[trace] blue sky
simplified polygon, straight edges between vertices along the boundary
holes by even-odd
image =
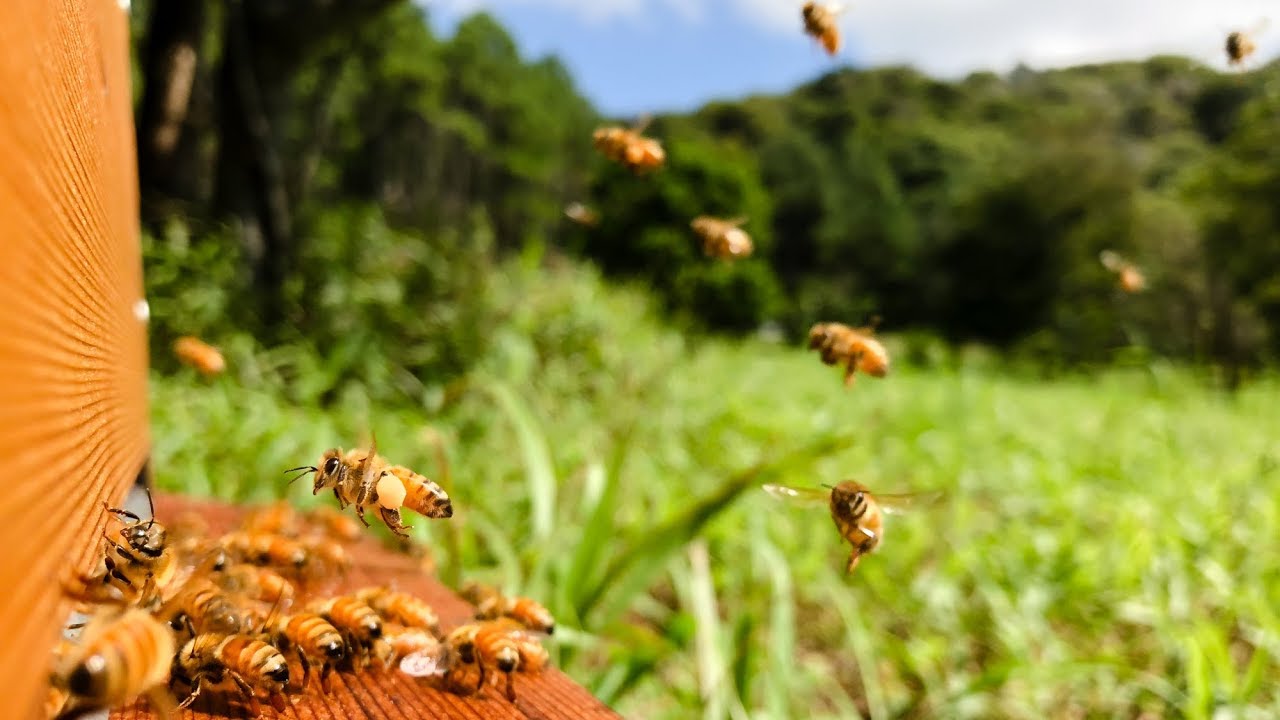
[[[958,77],[980,68],[1005,72],[1021,61],[1036,68],[1148,56],[1168,52],[1186,55],[1222,68],[1222,41],[1229,30],[1251,28],[1278,8],[1274,0],[853,0],[839,17],[846,45],[837,57],[830,58],[801,32],[800,0],[431,0],[424,3],[438,33],[450,34],[458,19],[481,8],[494,14],[515,38],[525,58],[554,53],[568,66],[580,88],[604,113],[622,118],[640,113],[692,109],[714,98],[732,99],[756,92],[780,92],[842,65],[911,64],[935,76]],[[1280,46],[1280,27],[1269,27],[1258,35],[1258,62],[1274,57]]]

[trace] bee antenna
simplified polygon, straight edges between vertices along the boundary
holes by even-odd
[[[149,530],[154,525],[156,520],[153,495],[150,487],[145,488],[148,499],[150,515],[150,519],[147,526]]]
[[[301,466],[284,471],[284,474],[299,471],[303,471],[288,481],[290,485],[297,481],[299,479],[307,474],[318,472],[318,468],[311,466]]]
[[[822,483],[821,486],[825,488],[832,489],[834,489],[834,486],[830,485],[831,484]]]

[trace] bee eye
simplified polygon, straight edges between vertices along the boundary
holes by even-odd
[[[336,458],[329,458],[325,463],[323,469],[326,474],[331,474],[336,473],[339,467],[339,460]]]

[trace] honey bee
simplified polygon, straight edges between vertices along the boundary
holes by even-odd
[[[316,613],[303,612],[280,618],[273,635],[277,647],[283,651],[293,648],[296,652],[303,670],[302,686],[304,690],[309,685],[310,669],[313,664],[319,664],[321,668],[319,682],[322,690],[327,693],[330,689],[330,671],[345,655],[345,645],[341,633],[323,617]]]
[[[587,227],[596,227],[599,222],[599,214],[595,211],[578,202],[574,202],[565,207],[564,215],[579,225]]]
[[[383,622],[377,613],[366,602],[350,596],[340,596],[314,601],[306,610],[321,616],[337,629],[344,639],[347,651],[346,657],[354,667],[358,658],[361,665],[367,665],[375,655],[377,642],[382,636]]]
[[[1124,292],[1131,293],[1141,292],[1146,286],[1145,277],[1135,265],[1125,260],[1115,252],[1108,250],[1103,250],[1099,256],[1100,261],[1106,269],[1116,274],[1119,286]]]
[[[763,490],[783,500],[803,502],[822,502],[828,504],[831,516],[841,537],[851,544],[852,549],[846,568],[846,574],[851,573],[864,555],[871,553],[879,546],[883,538],[883,513],[898,513],[912,504],[932,501],[940,497],[940,493],[908,493],[872,495],[866,486],[855,481],[847,480],[825,489],[811,488],[797,488],[774,484],[765,484]]]
[[[855,372],[860,371],[874,377],[886,377],[890,363],[887,349],[872,336],[873,327],[851,328],[842,323],[817,323],[810,329],[808,347],[819,350],[821,359],[825,364],[832,365],[843,362],[846,367],[844,382],[846,388],[853,383]]]
[[[1264,31],[1270,22],[1264,18],[1256,23],[1251,29],[1233,31],[1229,33],[1225,42],[1225,48],[1229,66],[1239,66],[1256,51],[1256,44],[1254,37]]]
[[[282,500],[271,504],[255,508],[247,512],[241,524],[240,529],[249,533],[258,533],[280,535],[293,538],[299,534],[300,518],[298,514],[287,501]]]
[[[315,508],[305,515],[309,521],[321,527],[324,533],[337,540],[344,542],[352,542],[358,540],[361,535],[360,525],[351,517],[327,505]]]
[[[353,560],[343,545],[337,541],[326,537],[309,537],[299,540],[308,555],[308,566],[313,574],[319,574],[329,571],[334,571],[341,575],[345,575],[353,565]]]
[[[106,550],[95,571],[89,574],[75,573],[62,584],[68,596],[81,602],[131,604],[149,607],[159,601],[160,593],[172,580],[177,570],[173,549],[167,546],[165,527],[154,520],[154,507],[152,503],[152,518],[144,521],[136,514],[124,509],[108,507],[104,502],[105,511],[124,521],[118,535],[126,541],[123,546],[104,531]]]
[[[641,174],[661,167],[665,161],[665,153],[659,141],[642,135],[649,122],[648,118],[643,118],[630,128],[619,126],[608,126],[597,128],[593,133],[593,143],[597,150],[608,159],[623,165],[636,174]]]
[[[225,371],[225,360],[218,349],[192,336],[184,336],[179,338],[174,342],[173,349],[180,361],[194,368],[208,377]]]
[[[307,565],[309,557],[306,547],[299,541],[274,534],[234,531],[220,537],[219,543],[229,554],[244,561],[257,565],[266,565],[301,570]]]
[[[434,658],[438,655],[441,647],[439,638],[430,631],[418,628],[387,624],[383,630],[383,642],[377,649],[378,658],[383,662],[385,668],[389,669],[396,660],[413,657],[410,661],[410,665],[418,658],[430,659],[434,668]],[[418,676],[430,673],[431,667],[425,672],[406,669],[407,674]]]
[[[440,519],[452,517],[452,504],[446,492],[436,483],[404,467],[389,465],[376,451],[376,436],[369,450],[352,450],[345,453],[336,448],[325,452],[318,466],[302,466],[286,472],[303,471],[302,475],[314,473],[313,495],[326,488],[332,488],[341,506],[354,505],[361,523],[369,526],[364,516],[365,508],[370,502],[376,504],[384,522],[391,531],[400,537],[407,537],[407,528],[401,521],[400,507],[406,507],[426,517]]]
[[[474,690],[478,692],[483,688],[489,668],[501,672],[506,676],[506,696],[509,701],[515,702],[514,675],[520,664],[520,647],[511,635],[511,627],[500,621],[485,621],[462,625],[445,638],[446,656],[446,682],[455,682],[460,671],[465,671],[464,666],[474,664],[480,673]]]
[[[394,591],[384,587],[367,587],[356,592],[354,597],[366,603],[385,619],[412,628],[426,629],[436,634],[440,628],[439,617],[433,608],[421,599],[407,593]]]
[[[254,599],[274,604],[288,605],[295,595],[294,585],[282,575],[269,568],[250,565],[235,565],[226,569],[222,576],[221,582],[224,588],[245,593]]]
[[[193,577],[161,609],[157,615],[167,620],[175,631],[187,627],[192,633],[235,634],[245,627],[246,617],[221,587],[205,577]]]
[[[495,588],[474,582],[468,582],[463,587],[461,593],[464,598],[476,606],[476,618],[491,620],[504,617],[510,618],[526,628],[540,633],[553,634],[555,629],[554,617],[545,607],[530,598],[522,597],[505,596]]]
[[[248,698],[255,716],[261,716],[257,690],[265,690],[271,703],[280,713],[288,706],[283,693],[289,681],[289,667],[283,654],[273,645],[244,634],[205,633],[197,635],[185,643],[172,662],[173,683],[190,689],[189,694],[179,707],[184,708],[192,703],[207,683],[217,684],[229,677],[241,693]]]
[[[841,38],[836,19],[839,14],[843,12],[845,6],[836,4],[824,5],[810,1],[805,3],[802,9],[802,17],[804,25],[804,32],[820,42],[828,54],[833,56],[839,51],[841,44]]]
[[[724,219],[703,215],[691,221],[690,226],[703,241],[703,251],[705,255],[722,259],[731,259],[749,256],[753,251],[753,244],[749,235],[739,227],[747,219],[743,217]]]
[[[66,649],[58,659],[51,678],[52,689],[66,696],[66,713],[78,713],[85,710],[106,709],[126,704],[138,697],[145,697],[153,710],[162,718],[170,717],[174,708],[174,700],[165,687],[176,647],[174,636],[170,629],[144,609],[130,608],[116,614],[98,614],[86,626],[80,645]]]

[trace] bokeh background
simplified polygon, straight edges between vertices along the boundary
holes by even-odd
[[[559,616],[555,661],[627,717],[1266,718],[1280,713],[1280,569],[1268,548],[1278,526],[1275,363],[1280,334],[1280,71],[1267,29],[1242,69],[1225,65],[1225,34],[1265,18],[1266,2],[1106,2],[857,2],[840,17],[846,47],[832,59],[802,34],[799,2],[497,2],[136,0],[131,7],[146,289],[151,311],[152,468],[160,488],[253,502],[287,496],[301,505],[325,501],[281,474],[332,447],[365,444],[446,484],[458,511],[452,521],[412,522],[447,582],[476,577],[543,600]],[[811,488],[850,477],[886,492],[944,490],[943,502],[890,518],[883,547],[846,578],[846,549],[823,510],[781,504],[758,489],[766,481]],[[886,379],[860,377],[850,390],[803,345],[815,321],[861,324],[877,316],[894,364]],[[644,114],[669,155],[663,170],[637,178],[593,150],[591,131]],[[701,213],[747,217],[756,255],[730,264],[705,258],[687,223]],[[220,347],[227,370],[210,378],[180,364],[170,346],[189,334]],[[1135,263],[1147,284],[1127,293],[1098,258],[1107,249]],[[562,213],[574,201],[598,210],[599,227],[580,227]]]

